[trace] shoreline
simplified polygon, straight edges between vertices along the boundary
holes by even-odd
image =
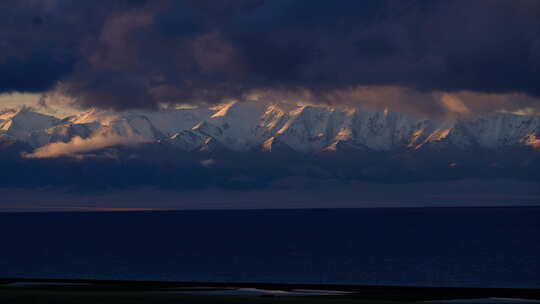
[[[479,205],[457,206],[377,206],[343,207],[309,207],[287,208],[259,208],[255,207],[249,208],[212,208],[192,209],[170,208],[106,208],[82,206],[56,206],[52,207],[48,206],[34,207],[25,208],[14,211],[12,209],[4,210],[0,209],[0,215],[21,215],[42,214],[101,213],[168,213],[172,212],[179,213],[193,213],[216,212],[243,211],[261,212],[268,211],[274,212],[285,211],[289,212],[302,211],[322,211],[345,210],[408,210],[437,209],[441,210],[454,209],[506,209],[523,208],[540,209],[540,204],[520,205],[512,205]]]
[[[109,294],[127,293],[131,295],[143,295],[148,296],[149,293],[166,297],[187,296],[237,297],[233,291],[252,290],[259,296],[281,296],[277,293],[291,293],[288,297],[320,297],[343,298],[376,301],[420,301],[497,298],[534,300],[540,300],[540,288],[481,288],[459,287],[447,287],[355,285],[311,284],[252,283],[242,282],[179,282],[157,281],[111,280],[16,278],[0,278],[0,299],[7,294],[45,294],[59,296],[77,294]],[[218,294],[226,290],[228,294]],[[248,297],[255,297],[252,295],[241,295]]]

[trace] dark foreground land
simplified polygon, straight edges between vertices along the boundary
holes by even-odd
[[[498,303],[519,303],[512,299],[540,300],[540,289],[453,288],[425,287],[372,286],[292,284],[236,283],[194,283],[122,281],[72,280],[0,279],[0,303],[21,304],[37,303],[80,304],[100,303],[104,304],[113,303],[117,304],[140,303],[254,303],[399,303],[415,303],[436,300],[450,300],[467,299],[466,303],[480,303],[487,298],[499,298]]]

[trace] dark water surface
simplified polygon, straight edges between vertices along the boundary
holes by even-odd
[[[0,213],[0,277],[65,278],[194,281],[309,283],[491,287],[540,287],[540,207],[516,207],[512,208],[438,208],[259,210],[143,212]]]

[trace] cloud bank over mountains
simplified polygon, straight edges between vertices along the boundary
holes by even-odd
[[[446,110],[429,96],[451,93],[463,95],[462,101],[466,109],[454,100],[445,102],[453,111],[474,113],[498,110],[538,109],[540,93],[540,3],[535,0],[456,1],[422,0],[400,1],[316,1],[284,0],[154,1],[134,0],[77,2],[64,0],[7,0],[0,3],[0,92],[60,93],[74,100],[79,106],[112,109],[155,108],[164,103],[213,104],[232,98],[242,100],[251,95],[306,96],[320,103],[376,103],[390,96],[399,108],[438,115]],[[379,97],[365,100],[366,91]]]
[[[78,136],[73,137],[69,142],[55,142],[36,149],[31,153],[27,154],[23,154],[23,157],[28,158],[51,158],[65,156],[74,156],[97,150],[101,150],[108,147],[117,146],[129,146],[149,142],[149,140],[137,135],[122,136],[114,134],[112,135],[100,134],[97,134],[85,139]]]

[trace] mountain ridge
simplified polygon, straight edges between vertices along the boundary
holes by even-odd
[[[468,118],[434,119],[409,115],[388,110],[369,110],[356,107],[336,107],[313,105],[295,105],[275,103],[245,102],[232,102],[211,108],[186,108],[162,109],[154,112],[137,110],[122,112],[115,112],[92,109],[70,117],[60,118],[35,112],[28,108],[4,110],[0,112],[0,136],[28,144],[36,149],[55,142],[70,142],[74,137],[87,138],[100,134],[128,137],[135,135],[157,143],[168,145],[180,150],[190,152],[202,151],[207,152],[219,149],[234,151],[256,151],[269,152],[282,151],[306,153],[328,153],[340,151],[364,151],[385,152],[398,150],[445,149],[471,150],[477,148],[491,150],[512,147],[536,149],[540,147],[540,116],[505,113],[489,113],[481,116]]]

